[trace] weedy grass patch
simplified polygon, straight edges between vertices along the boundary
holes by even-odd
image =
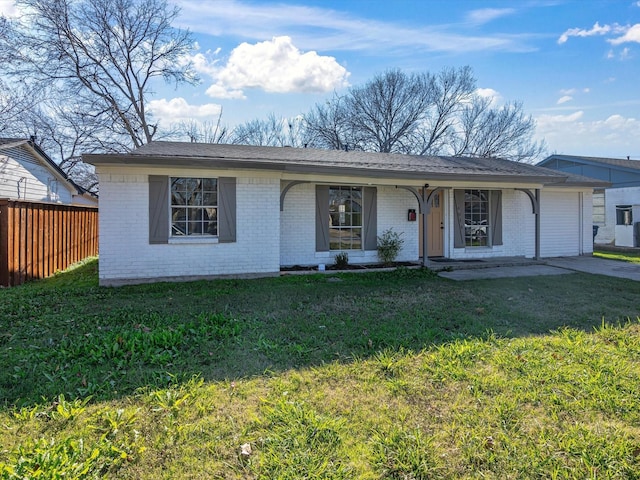
[[[594,250],[593,256],[601,258],[616,260],[632,263],[640,263],[640,253],[636,252],[623,251],[615,252],[617,251],[599,250]]]
[[[97,287],[95,260],[51,279],[0,291],[0,478],[254,478],[258,479],[559,478],[640,478],[640,289],[636,282],[583,274],[456,283],[442,279],[423,269],[381,273],[296,276],[247,281],[231,280],[107,288]]]

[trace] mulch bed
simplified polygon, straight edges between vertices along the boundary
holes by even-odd
[[[390,264],[377,263],[373,264],[349,264],[339,267],[335,264],[328,264],[324,267],[326,271],[336,271],[359,270],[365,270],[385,268],[390,268],[416,266],[420,266],[420,264],[412,262],[394,262]],[[309,266],[297,265],[281,267],[280,271],[283,272],[310,271],[318,271],[318,265]]]

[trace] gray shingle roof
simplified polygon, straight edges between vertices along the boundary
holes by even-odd
[[[435,156],[418,156],[356,151],[321,150],[308,148],[275,147],[156,141],[145,145],[128,154],[83,155],[84,160],[95,165],[118,164],[168,166],[186,166],[220,168],[253,168],[303,173],[357,175],[385,178],[463,179],[502,182],[532,182],[548,184],[562,184],[600,186],[605,182],[584,177],[573,176],[573,181],[567,182],[569,174],[528,164],[495,158],[478,158]]]
[[[599,157],[590,157],[570,155],[562,155],[554,154],[539,163],[543,164],[551,159],[558,159],[570,161],[585,162],[593,164],[604,164],[602,165],[621,167],[636,170],[640,170],[640,160]]]

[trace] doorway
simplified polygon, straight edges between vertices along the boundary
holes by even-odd
[[[443,192],[441,191],[433,195],[431,199],[430,211],[427,217],[428,251],[428,257],[442,257],[444,254],[444,236],[443,201]],[[423,258],[423,234],[422,215],[420,215],[418,224],[419,232],[419,256]]]

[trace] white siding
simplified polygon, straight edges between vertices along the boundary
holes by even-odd
[[[51,170],[38,161],[35,157],[20,147],[4,150],[0,158],[0,198],[6,198],[24,200],[50,202],[72,203],[72,194],[66,187],[66,183],[53,174]]]
[[[149,191],[147,175],[117,175],[105,173],[100,175],[101,204],[100,209],[100,269],[99,276],[101,284],[135,283],[152,279],[183,279],[204,278],[214,276],[275,273],[279,271],[280,235],[279,195],[280,191],[280,179],[237,177],[237,241],[233,243],[214,243],[202,241],[149,245],[148,198]]]
[[[284,209],[281,215],[281,239],[280,262],[284,266],[301,265],[333,264],[336,252],[316,252],[315,213],[315,183],[306,183],[292,187],[285,196]],[[377,235],[381,236],[385,230],[392,228],[396,233],[401,233],[404,240],[403,248],[398,256],[397,261],[418,261],[418,222],[407,221],[408,209],[418,209],[417,199],[408,191],[393,187],[377,186]],[[378,262],[377,251],[347,251],[350,263],[354,264]]]

